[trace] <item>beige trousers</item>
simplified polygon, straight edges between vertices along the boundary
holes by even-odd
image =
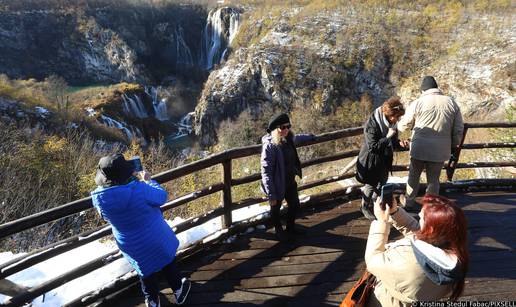
[[[406,204],[409,206],[414,204],[417,195],[419,190],[420,178],[423,169],[426,171],[427,185],[426,193],[438,195],[440,186],[439,181],[440,173],[443,166],[444,162],[436,162],[424,161],[412,158],[411,157],[410,162],[408,179],[406,187]]]

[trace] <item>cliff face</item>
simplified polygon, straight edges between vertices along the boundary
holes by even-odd
[[[366,65],[363,61],[347,62],[349,55],[358,51],[359,45],[335,43],[336,27],[344,27],[344,18],[336,14],[314,16],[294,25],[287,20],[296,12],[290,12],[280,16],[269,30],[257,41],[243,48],[237,48],[223,67],[212,72],[207,81],[196,109],[194,120],[195,131],[202,145],[213,145],[216,141],[216,132],[220,122],[228,118],[235,118],[245,109],[257,111],[265,104],[277,110],[290,111],[295,104],[320,110],[322,114],[329,112],[346,100],[358,100],[366,93],[378,103],[393,93],[390,77],[392,65],[388,50],[377,49],[375,60]],[[260,27],[267,20],[251,20],[251,27],[261,31]],[[308,32],[298,33],[301,28]]]
[[[207,81],[196,109],[194,120],[195,131],[202,145],[210,145],[215,142],[218,125],[224,119],[237,117],[242,111],[249,109],[253,112],[258,112],[263,105],[269,105],[276,109],[288,111],[296,104],[321,110],[322,113],[331,111],[332,107],[339,105],[346,98],[358,100],[363,93],[372,93],[378,100],[391,94],[388,85],[388,72],[390,67],[388,62],[379,60],[372,71],[366,71],[361,67],[353,67],[348,70],[341,70],[334,64],[330,55],[318,54],[308,48],[304,48],[296,50],[286,50],[278,46],[270,46],[265,51],[261,48],[240,49],[231,58],[224,67],[212,73]],[[290,60],[295,61],[295,69],[284,63]]]
[[[425,75],[434,75],[443,90],[456,99],[466,116],[486,117],[501,117],[506,107],[515,104],[513,83],[510,76],[514,74],[515,24],[506,16],[476,13],[460,7],[441,12],[437,10],[402,10],[394,8],[339,7],[331,10],[305,12],[308,8],[286,7],[282,10],[252,14],[245,20],[233,46],[234,51],[224,66],[212,72],[207,81],[195,112],[194,127],[202,145],[211,145],[217,142],[217,129],[222,120],[235,117],[248,107],[252,112],[267,104],[277,110],[290,111],[295,104],[320,110],[322,115],[348,100],[355,101],[366,93],[377,105],[390,95],[399,95],[406,104],[418,97],[421,78]]]
[[[197,55],[200,47],[202,31],[206,22],[207,11],[197,6],[175,6],[161,10],[146,8],[103,8],[69,11],[51,10],[0,12],[0,71],[12,78],[43,78],[51,74],[61,75],[71,84],[128,82],[155,82],[171,74],[179,73],[196,66],[200,62]],[[184,59],[189,54],[189,59]]]

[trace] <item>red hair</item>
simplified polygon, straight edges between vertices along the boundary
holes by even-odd
[[[416,238],[431,244],[457,256],[463,275],[462,279],[454,285],[453,291],[450,299],[457,300],[464,290],[465,277],[469,264],[469,254],[467,248],[467,223],[465,215],[462,209],[456,206],[454,201],[442,196],[426,194],[422,201],[423,206],[424,222],[423,228],[416,234]]]

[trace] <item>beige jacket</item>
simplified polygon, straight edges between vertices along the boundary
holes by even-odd
[[[450,158],[451,148],[459,145],[462,137],[464,128],[463,121],[459,106],[450,97],[446,96],[437,88],[433,88],[427,90],[416,100],[411,103],[407,109],[405,114],[398,123],[398,130],[403,131],[408,129],[412,129],[412,138],[410,146],[410,156],[415,159],[434,162],[444,162]]]
[[[414,241],[413,232],[419,229],[419,223],[401,208],[396,212],[388,222],[373,221],[370,228],[365,255],[367,270],[377,277],[377,283],[373,294],[369,299],[368,306],[410,306],[413,301],[433,301],[449,296],[453,288],[453,284],[443,285],[436,284],[426,277],[422,267],[417,262],[412,245]],[[392,243],[386,244],[390,231],[391,222],[405,237]]]

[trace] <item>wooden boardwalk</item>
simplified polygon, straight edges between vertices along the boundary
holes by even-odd
[[[343,297],[360,275],[364,268],[363,258],[369,224],[359,211],[359,201],[354,201],[350,203],[322,205],[316,208],[307,208],[298,222],[308,233],[288,243],[280,243],[275,240],[271,231],[256,231],[238,237],[233,243],[216,245],[209,251],[200,253],[181,263],[181,268],[194,282],[186,306],[338,306]],[[471,265],[463,300],[516,300],[516,193],[500,192],[453,194],[447,195],[457,200],[468,216]],[[114,300],[109,301],[104,305],[115,306],[144,306],[139,288],[135,286],[129,291],[125,291]],[[163,289],[161,300],[162,306],[171,306],[170,289]],[[391,231],[392,239],[400,235],[395,231]]]

